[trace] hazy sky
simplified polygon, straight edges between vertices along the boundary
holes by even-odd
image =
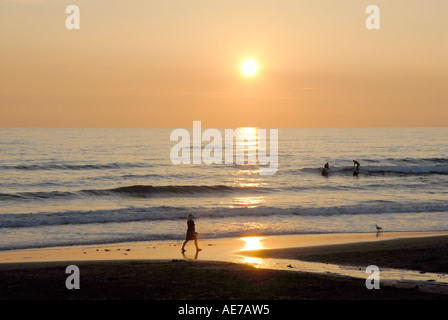
[[[0,0],[0,127],[192,127],[192,120],[202,120],[202,127],[220,127],[257,126],[269,128],[292,127],[448,126],[448,1],[444,0],[269,0],[120,0]],[[365,8],[372,3],[380,8],[380,30],[367,30]],[[66,7],[73,4],[80,8],[80,30],[66,29]],[[251,56],[258,64],[258,73],[251,77],[244,76],[240,69],[242,62]]]

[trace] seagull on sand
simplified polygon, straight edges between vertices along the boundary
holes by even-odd
[[[377,226],[379,225],[375,225],[378,232],[379,231],[383,229],[384,228]]]

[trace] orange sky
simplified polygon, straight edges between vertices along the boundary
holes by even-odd
[[[256,126],[273,128],[288,127],[372,127],[395,126],[448,126],[448,0],[396,0],[392,1],[334,0],[250,0],[183,1],[105,0],[66,1],[54,0],[0,0],[0,127],[190,127],[193,120],[201,120],[204,127],[221,127]],[[80,7],[80,30],[67,30],[65,8],[72,3]],[[380,30],[367,30],[365,9],[370,3],[380,7]],[[241,74],[240,65],[249,56],[258,62],[258,74],[249,78]]]

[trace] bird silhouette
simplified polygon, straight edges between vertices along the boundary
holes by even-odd
[[[379,225],[375,225],[378,232],[379,231],[383,229],[384,228],[377,226]]]

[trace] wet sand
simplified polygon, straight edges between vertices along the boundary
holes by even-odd
[[[376,265],[385,268],[392,268],[414,270],[422,272],[448,273],[448,236],[439,236],[437,237],[412,238],[388,240],[388,241],[352,243],[353,244],[341,244],[295,248],[259,250],[248,252],[247,255],[263,258],[271,258],[292,259],[352,266],[357,266],[365,268],[370,265]]]
[[[324,264],[337,264],[354,266],[361,268],[373,264],[383,267],[415,270],[423,275],[427,272],[447,273],[448,232],[432,233],[335,234],[263,237],[253,241],[236,238],[224,239],[200,240],[201,251],[196,257],[193,243],[187,244],[185,256],[180,253],[182,241],[163,241],[68,247],[0,252],[0,281],[2,285],[0,299],[16,300],[33,299],[108,299],[125,300],[129,299],[168,300],[327,300],[387,300],[391,299],[448,300],[448,294],[422,291],[419,285],[406,288],[394,285],[382,285],[379,290],[368,290],[365,285],[365,278],[354,278],[329,272],[307,272],[285,263],[291,260],[315,261]],[[80,290],[68,290],[64,284],[68,276],[65,272],[67,265],[76,264],[80,270]],[[284,266],[277,270],[265,269],[264,262],[271,259],[283,259],[273,261],[285,261]]]

